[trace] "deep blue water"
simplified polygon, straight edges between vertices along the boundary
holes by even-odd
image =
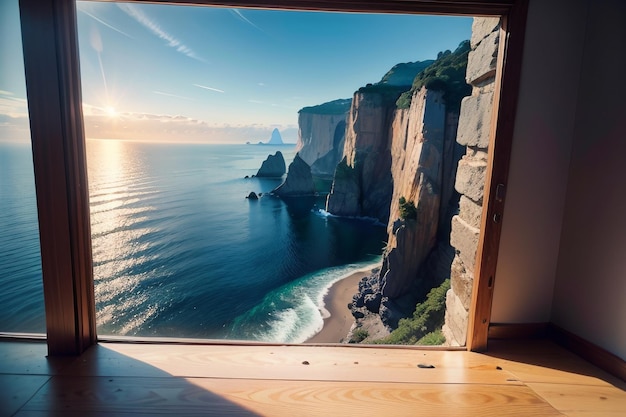
[[[295,154],[294,146],[157,144],[106,140],[89,140],[87,144],[98,334],[246,339],[285,342],[302,342],[322,326],[323,295],[330,284],[356,269],[363,269],[379,261],[386,228],[362,220],[328,217],[315,209],[323,206],[323,200],[287,204],[278,198],[266,196],[255,202],[244,198],[251,191],[266,193],[279,185],[280,180],[243,177],[254,174],[268,154],[281,150],[289,163]],[[0,283],[3,289],[0,295],[0,331],[44,331],[43,310],[32,166],[29,147],[0,144]]]

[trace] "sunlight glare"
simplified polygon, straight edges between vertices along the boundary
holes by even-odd
[[[115,109],[115,108],[111,106],[107,106],[104,110],[107,115],[112,118],[115,118],[119,116],[119,114]]]

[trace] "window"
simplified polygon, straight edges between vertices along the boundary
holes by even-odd
[[[0,317],[0,332],[25,333],[45,333],[45,320],[36,203],[31,149],[30,145],[23,61],[21,49],[18,0],[4,1],[0,6],[0,37],[6,40],[0,50],[0,139],[0,284],[2,288],[0,295],[0,303],[2,310]]]
[[[87,199],[84,190],[79,188],[80,178],[85,178],[84,155],[82,135],[82,118],[79,110],[80,96],[75,68],[76,60],[74,38],[70,32],[58,32],[62,47],[58,63],[59,72],[55,74],[44,74],[36,69],[35,63],[55,59],[54,54],[46,54],[41,39],[31,32],[29,12],[36,11],[40,5],[24,1],[24,18],[26,74],[29,81],[29,99],[38,104],[30,107],[35,126],[33,130],[36,178],[44,175],[42,170],[49,166],[48,176],[37,183],[49,182],[48,190],[37,190],[48,194],[42,198],[49,202],[50,212],[40,213],[42,234],[44,282],[58,288],[66,287],[70,294],[61,294],[55,287],[46,292],[46,297],[59,297],[61,301],[52,309],[53,317],[48,316],[49,344],[52,353],[79,351],[94,340],[93,317],[93,300],[90,295],[91,282],[89,271],[89,228],[86,219]],[[489,5],[471,10],[446,2],[428,9],[416,2],[413,10],[503,14],[510,10],[507,5]],[[45,135],[42,130],[45,120],[52,121],[53,129],[46,132],[48,140],[65,142],[64,153],[49,147],[46,160],[37,152],[46,149],[46,145],[41,138]],[[62,4],[56,22],[51,13],[46,21],[63,28],[70,27],[73,19],[72,8],[66,9]],[[54,108],[56,102],[60,113],[54,116],[44,112],[37,113],[37,106],[49,109]],[[491,182],[499,180],[498,176],[506,175],[506,162],[503,169],[492,171]],[[499,208],[488,198],[487,214]],[[59,199],[69,202],[69,207],[52,204]],[[484,306],[478,309],[477,316],[481,317],[485,314]],[[507,131],[505,123],[497,125],[499,130]],[[66,338],[68,328],[77,330],[68,332],[76,337]],[[50,88],[48,81],[57,86],[60,84],[62,88]],[[52,255],[56,262],[52,265],[47,265]],[[42,27],[40,31],[44,32],[52,27]],[[494,161],[502,161],[496,153]],[[480,282],[485,268],[481,268]],[[71,324],[66,317],[74,317]],[[68,167],[61,173],[60,167]],[[494,255],[496,246],[490,249]],[[384,8],[395,7],[385,4]],[[503,87],[503,94],[509,91]],[[398,8],[405,8],[405,3]],[[71,186],[65,187],[66,181]],[[54,42],[50,43],[54,50]],[[493,263],[493,257],[488,261]]]

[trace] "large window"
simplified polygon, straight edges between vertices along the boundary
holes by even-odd
[[[53,28],[70,28],[73,19],[72,8],[63,2],[55,3],[53,12],[35,2],[25,0],[22,20],[25,24],[26,75],[29,82],[29,99],[37,104],[31,107],[36,176],[43,209],[40,213],[42,229],[42,257],[47,299],[57,297],[57,302],[48,313],[49,344],[53,353],[79,351],[94,340],[94,309],[90,294],[92,286],[90,275],[91,261],[89,246],[89,226],[85,222],[87,213],[85,189],[79,186],[86,173],[83,156],[85,152],[82,134],[82,115],[78,109],[80,93],[77,89],[77,46],[74,42],[72,32]],[[447,2],[423,7],[418,1],[413,5],[378,5],[385,10],[406,8],[425,11],[503,14],[510,10],[508,5],[490,4],[473,9]],[[167,36],[168,32],[160,32],[152,25],[148,25],[179,52],[190,53],[187,44],[181,45],[177,40]],[[496,266],[492,256],[484,264],[479,247],[479,281],[489,277],[486,268]],[[43,72],[47,60],[56,60],[57,73]],[[103,108],[112,119],[120,112],[114,105],[108,105]],[[38,27],[38,33],[34,33],[35,15],[49,24]],[[491,180],[496,181],[507,174],[506,169],[491,174]],[[488,215],[502,207],[488,203],[486,211]],[[74,337],[68,339],[65,329],[74,329]],[[103,48],[95,38],[93,47],[96,51]],[[197,83],[218,93],[220,88]],[[44,126],[48,128],[46,132],[48,143],[42,139]],[[52,204],[59,197],[68,204]],[[484,304],[477,315],[482,318],[485,314]],[[43,158],[42,150],[55,149]],[[58,114],[48,111],[54,108],[60,109]],[[491,289],[492,278],[485,281]],[[505,125],[504,133],[511,129]],[[46,118],[53,123],[43,123]]]
[[[35,190],[26,98],[23,61],[20,32],[18,0],[11,0],[0,3],[0,36],[2,43],[0,50],[0,289],[0,332],[23,333],[45,333],[45,322]]]

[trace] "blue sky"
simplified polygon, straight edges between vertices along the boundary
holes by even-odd
[[[233,142],[267,140],[272,129],[277,126],[287,140],[295,142],[297,135],[297,113],[300,108],[350,96],[362,85],[378,81],[395,63],[431,59],[440,51],[454,48],[471,34],[471,18],[455,17],[273,11],[203,7],[77,2],[83,97],[83,107],[87,137],[182,141]],[[4,0],[0,6],[0,16],[2,46],[0,50],[0,138],[22,135],[26,109],[17,6],[17,0]]]

